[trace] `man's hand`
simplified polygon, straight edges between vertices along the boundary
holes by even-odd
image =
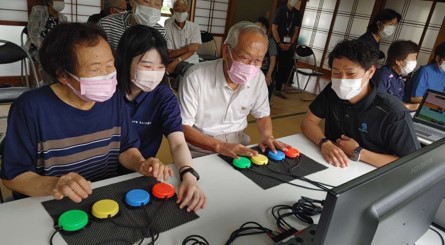
[[[166,74],[170,74],[174,73],[175,70],[177,65],[179,64],[179,62],[176,58],[175,60],[168,64],[166,72],[168,73]]]
[[[179,204],[180,209],[181,209],[188,205],[187,210],[188,212],[193,211],[197,211],[204,208],[207,200],[204,194],[197,184],[196,177],[189,173],[183,175],[183,179],[179,186],[177,203]]]
[[[259,153],[258,152],[247,147],[241,144],[226,143],[222,142],[217,146],[216,151],[217,153],[226,156],[237,159],[241,156],[249,156],[247,157],[255,156]]]
[[[338,147],[333,143],[330,141],[325,142],[321,147],[321,152],[324,158],[328,163],[337,167],[347,167],[349,159],[346,155],[343,150]]]
[[[267,148],[268,148],[275,153],[276,153],[277,148],[278,149],[284,152],[286,149],[291,148],[292,148],[291,146],[276,140],[275,140],[273,136],[266,136],[262,137],[261,141],[259,144],[259,146],[262,152],[264,153],[266,149]]]
[[[352,156],[353,152],[359,145],[353,138],[348,137],[344,135],[341,135],[341,138],[337,139],[336,142],[339,148],[342,149],[345,154],[349,156]]]
[[[57,182],[53,189],[52,194],[55,199],[60,200],[66,196],[76,203],[80,203],[84,199],[85,199],[92,193],[91,182],[87,180],[78,174],[73,172],[67,174],[60,177]]]
[[[286,51],[290,49],[291,45],[290,43],[286,44],[285,43],[281,43],[278,45],[281,50]]]
[[[138,172],[146,176],[151,176],[155,177],[159,182],[163,176],[163,180],[167,180],[169,176],[173,176],[173,172],[171,168],[163,164],[159,159],[155,158],[150,158],[143,161],[141,162],[139,167]]]

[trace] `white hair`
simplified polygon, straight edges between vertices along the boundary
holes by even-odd
[[[188,10],[189,5],[188,7],[188,3],[187,0],[174,0],[172,4],[173,9],[175,5],[179,2],[183,2],[187,7]]]
[[[242,33],[247,32],[252,32],[257,33],[263,35],[267,41],[267,37],[266,33],[263,28],[258,26],[251,22],[247,21],[242,21],[237,23],[231,27],[228,33],[228,35],[224,42],[224,44],[226,44],[233,48],[237,46],[239,39],[239,37]]]

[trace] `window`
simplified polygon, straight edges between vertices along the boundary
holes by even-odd
[[[91,15],[99,13],[101,10],[101,0],[65,0],[65,8],[60,12],[67,16],[69,22],[87,22],[88,19]]]
[[[196,0],[195,11],[195,17],[194,22],[199,24],[201,30],[203,30],[213,34],[224,34],[227,16],[227,13],[230,0]]]
[[[23,0],[24,1],[0,1],[0,22],[4,23],[5,24],[14,24],[10,22],[16,22],[16,24],[26,25],[26,23],[28,19],[27,2]]]

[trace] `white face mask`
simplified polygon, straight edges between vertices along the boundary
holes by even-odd
[[[394,25],[385,25],[383,30],[380,32],[380,36],[383,38],[389,37],[389,36],[393,35],[396,29],[396,26]]]
[[[415,68],[417,65],[417,61],[411,61],[405,60],[406,64],[404,67],[401,67],[401,75],[408,75],[409,73],[413,72]]]
[[[161,16],[161,11],[158,9],[142,5],[137,4],[134,13],[134,17],[137,23],[140,24],[152,27],[160,20]]]
[[[361,84],[363,78],[351,79],[340,79],[332,78],[332,88],[340,99],[345,100],[349,100],[353,98],[360,93],[363,88],[368,83],[365,83],[362,87]]]
[[[178,12],[174,12],[174,17],[177,22],[181,23],[186,21],[188,17],[188,13],[186,12],[181,12],[183,13]]]
[[[135,78],[131,80],[135,85],[145,92],[149,92],[153,90],[159,85],[163,78],[165,73],[165,69],[155,71],[149,70],[151,71],[145,70],[138,70],[140,69],[136,70]]]
[[[64,1],[53,1],[53,6],[52,4],[53,9],[59,12],[63,10],[65,6],[65,5]]]

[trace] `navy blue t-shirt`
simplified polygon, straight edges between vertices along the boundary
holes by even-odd
[[[390,94],[396,96],[401,102],[404,96],[405,84],[401,75],[400,75],[393,69],[387,65],[386,65],[376,70],[376,71],[372,79],[376,84],[379,91]]]
[[[4,145],[0,178],[10,180],[23,173],[30,171],[46,176],[59,176],[72,172],[76,172],[88,180],[94,181],[116,176],[118,176],[119,154],[130,148],[139,148],[139,139],[134,129],[131,125],[129,116],[126,110],[124,101],[120,93],[116,93],[107,101],[95,104],[91,109],[86,111],[75,108],[62,101],[51,89],[50,84],[27,92],[20,96],[11,107],[8,118],[8,125]]]
[[[130,101],[126,100],[127,108],[131,117],[131,121],[135,128],[140,138],[141,143],[139,148],[142,154],[145,158],[154,157],[157,153],[161,144],[163,135],[167,136],[171,133],[180,131],[182,133],[182,119],[180,115],[179,103],[176,97],[167,85],[163,84],[159,84],[152,92],[142,92],[136,97],[134,101]]]

